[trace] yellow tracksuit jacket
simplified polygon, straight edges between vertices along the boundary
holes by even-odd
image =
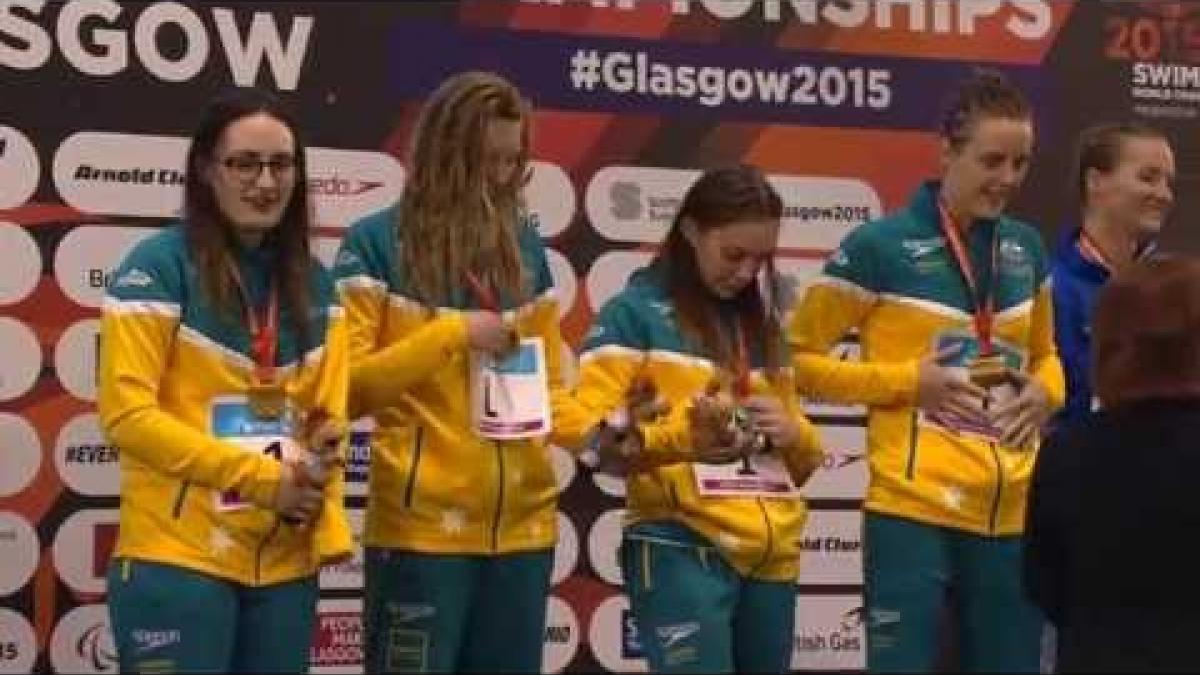
[[[932,354],[937,340],[965,336],[968,344],[973,341],[972,302],[953,253],[942,234],[937,198],[938,183],[923,184],[906,209],[861,226],[847,236],[795,308],[789,333],[800,390],[814,399],[868,404],[868,446],[870,481],[865,503],[867,510],[985,535],[1008,535],[1022,532],[1027,491],[1037,447],[1011,448],[928,422],[915,406],[919,360]],[[1062,404],[1064,393],[1063,373],[1054,345],[1052,307],[1046,255],[1039,233],[1030,226],[1006,217],[975,222],[966,232],[965,242],[982,286],[993,285],[995,298],[994,332],[997,349],[1045,387],[1055,408]],[[858,331],[862,361],[840,361],[828,352],[853,329]]]
[[[269,507],[278,491],[281,469],[278,459],[257,451],[248,451],[211,433],[214,404],[225,397],[244,395],[254,369],[248,331],[240,317],[217,312],[207,303],[180,224],[176,224],[139,243],[114,273],[104,300],[101,335],[98,410],[105,435],[120,451],[121,490],[119,534],[114,556],[172,564],[248,585],[267,585],[314,574],[321,563],[350,554],[353,542],[343,506],[341,477],[337,475],[327,487],[323,513],[311,529],[284,524]],[[283,312],[277,358],[290,400],[300,412],[320,407],[344,424],[348,376],[344,319],[327,272],[314,259],[310,271],[311,344],[301,362],[297,337],[288,328],[287,312]],[[253,299],[265,298],[270,250],[238,251],[238,267]],[[233,490],[252,505],[227,512],[216,508],[218,494]]]

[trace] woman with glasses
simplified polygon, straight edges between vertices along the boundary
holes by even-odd
[[[272,98],[248,90],[214,100],[205,111],[188,149],[183,218],[137,245],[114,273],[105,297],[102,324],[98,407],[106,437],[119,449],[122,479],[119,537],[108,574],[109,608],[122,671],[302,672],[307,669],[318,594],[317,568],[350,555],[353,541],[343,509],[340,463],[348,379],[345,329],[330,277],[309,253],[310,215],[303,146],[296,126]]]
[[[366,522],[366,667],[369,672],[540,672],[546,608],[556,534],[556,485],[546,438],[564,395],[561,373],[563,346],[545,249],[525,211],[521,194],[529,173],[531,110],[514,85],[490,73],[468,72],[449,77],[427,100],[412,135],[408,179],[398,203],[355,224],[344,239],[335,270],[350,324],[352,414],[372,414],[377,424],[372,452]]]

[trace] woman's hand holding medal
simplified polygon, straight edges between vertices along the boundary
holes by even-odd
[[[275,509],[286,521],[303,526],[311,524],[319,518],[324,502],[324,488],[330,479],[344,464],[339,449],[345,430],[323,411],[318,410],[309,414],[302,425],[302,431],[298,443],[306,450],[300,457],[285,459]]]
[[[519,343],[518,333],[513,325],[505,320],[498,312],[487,310],[473,310],[466,313],[468,346],[472,349],[490,354],[496,358],[501,359],[510,354],[515,350]]]

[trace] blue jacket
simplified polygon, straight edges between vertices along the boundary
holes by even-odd
[[[1067,393],[1066,403],[1054,420],[1056,424],[1076,420],[1087,415],[1092,410],[1091,357],[1091,317],[1097,294],[1110,275],[1105,267],[1084,257],[1081,253],[1078,244],[1081,228],[1073,225],[1063,235],[1052,261],[1053,292],[1055,339],[1066,377]]]

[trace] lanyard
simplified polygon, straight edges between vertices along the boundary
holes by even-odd
[[[278,290],[274,281],[271,282],[268,301],[266,307],[258,307],[253,304],[247,288],[235,263],[231,263],[229,267],[231,275],[236,285],[243,305],[245,320],[251,336],[251,349],[255,364],[255,378],[259,384],[273,384],[276,380],[276,369],[275,364],[279,330],[279,301]]]
[[[472,272],[468,270],[466,273],[466,280],[476,298],[477,302],[482,309],[494,312],[498,312],[500,308],[495,294],[490,286],[485,286],[477,276]]]
[[[1081,230],[1078,245],[1081,254],[1090,261],[1103,267],[1109,274],[1113,273],[1115,267],[1112,262],[1095,241],[1086,231]]]
[[[981,288],[977,281],[971,261],[957,221],[953,218],[943,203],[939,202],[939,207],[941,214],[941,226],[944,234],[957,262],[959,270],[968,290],[973,308],[973,316],[974,326],[980,343],[981,355],[986,356],[992,353],[992,333],[994,317],[994,290],[997,266],[998,232],[993,232],[991,248],[991,258],[990,283],[986,290]]]

